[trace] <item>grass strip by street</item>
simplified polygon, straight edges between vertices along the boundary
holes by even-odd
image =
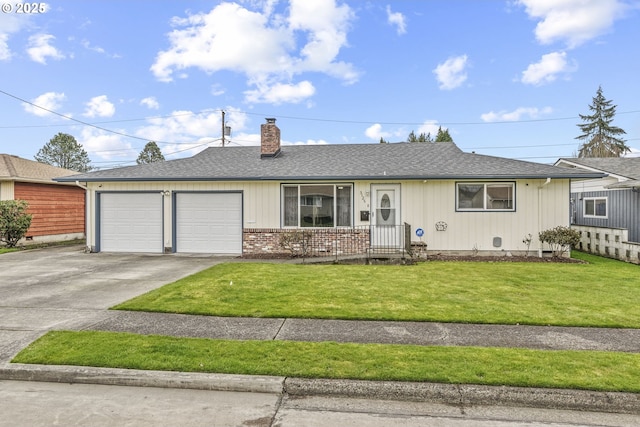
[[[17,363],[86,366],[153,370],[282,376],[306,378],[353,379],[365,380],[426,382],[576,389],[640,393],[640,354],[630,353],[587,351],[553,351],[499,348],[456,347],[366,344],[349,344],[329,342],[257,341],[239,341],[140,335],[125,333],[84,331],[54,331],[45,335],[18,354],[11,362]]]
[[[218,265],[118,305],[114,309],[239,317],[268,317],[451,322],[464,323],[511,324],[640,328],[640,266],[576,252],[574,256],[588,263],[469,262],[431,261],[410,265],[302,265],[267,263],[230,263]]]

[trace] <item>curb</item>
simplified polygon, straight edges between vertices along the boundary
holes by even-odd
[[[480,406],[505,406],[615,413],[640,414],[640,394],[617,392],[602,392],[583,390],[475,385],[386,381],[378,382],[371,381],[286,378],[285,383],[285,393],[298,396],[315,395],[354,397],[383,400],[393,400],[438,403],[463,407]]]
[[[69,383],[130,386],[204,390],[273,393],[283,393],[285,377],[198,373],[105,368],[56,365],[43,365],[15,364],[11,363],[0,366],[0,380],[6,380]]]
[[[370,399],[438,403],[462,407],[499,405],[504,406],[632,414],[640,414],[640,393],[604,392],[580,390],[452,384],[380,381],[286,378],[288,377],[175,372],[69,366],[14,364],[7,363],[0,366],[0,380],[28,381],[149,387],[285,394],[292,396],[326,396]]]

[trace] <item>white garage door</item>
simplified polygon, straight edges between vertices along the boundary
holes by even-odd
[[[238,193],[176,193],[176,252],[191,253],[242,254],[242,195]]]
[[[108,252],[144,252],[163,253],[162,223],[163,219],[162,212],[162,196],[159,191],[155,193],[104,193],[100,195],[100,250]]]

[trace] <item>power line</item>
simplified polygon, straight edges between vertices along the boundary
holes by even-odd
[[[209,109],[196,112],[180,113],[161,116],[151,116],[143,118],[115,120],[92,123],[80,120],[38,105],[0,89],[0,93],[73,122],[125,137],[148,142],[150,138],[144,138],[99,126],[99,124],[139,121],[201,114],[207,112],[220,112],[224,114],[224,110],[218,109]],[[425,122],[393,122],[371,121],[345,120],[277,115],[236,110],[238,113],[255,116],[267,116],[295,120],[355,124],[365,124],[378,123],[384,125],[397,125],[420,126]],[[579,115],[570,117],[508,121],[478,122],[435,122],[439,125],[455,126],[468,125],[510,124],[572,120],[578,119]],[[573,146],[580,145],[576,144],[555,144],[520,146],[498,147],[485,147],[465,148],[469,150],[486,150],[511,148],[515,149],[530,148]],[[169,156],[203,146],[222,139],[224,146],[224,121],[223,123],[222,137],[167,154]],[[47,127],[53,125],[31,125],[29,126],[2,126],[1,129],[16,128],[26,128]],[[174,145],[190,145],[194,142],[179,142],[153,141],[159,144]],[[618,112],[615,114],[629,114],[640,113],[640,109],[630,111]],[[129,151],[124,149],[116,150],[99,150],[99,152],[124,152]],[[626,141],[640,140],[640,138],[631,138]],[[544,158],[539,157],[527,157],[521,159]],[[236,141],[229,141],[234,144],[239,145]],[[254,142],[252,141],[240,141],[244,142]]]
[[[37,105],[0,89],[0,93],[69,120],[106,131],[133,138],[145,140],[146,139],[100,127],[99,124],[106,124],[139,121],[144,121],[153,119],[177,117],[191,115],[196,115],[209,112],[213,113],[225,111],[221,109],[207,109],[194,112],[188,112],[139,118],[103,121],[91,123],[82,121],[48,109],[44,107]],[[271,113],[247,112],[249,111],[236,110],[237,113],[254,116],[266,116],[292,120],[311,121],[353,124],[367,124],[378,123],[382,125],[394,125],[421,126],[425,122],[391,122],[372,120],[348,120],[325,118],[279,115],[275,115]],[[449,121],[438,121],[433,124],[452,126],[467,125],[515,124],[522,123],[527,123],[548,122],[580,119],[580,116],[568,116],[570,117],[547,118],[519,120],[485,121],[457,122]],[[1,129],[62,126],[68,126],[70,125],[59,124],[55,125],[32,125],[0,126]],[[640,110],[632,110],[628,111],[616,112],[617,115],[631,114],[640,113]]]
[[[19,97],[2,90],[0,90],[0,93],[30,105],[66,119],[81,124],[107,132],[134,139],[145,141],[149,142],[149,139],[136,136],[113,130],[109,129],[87,122],[74,118],[46,108],[38,105]],[[153,141],[161,144],[179,144],[174,142],[158,141]]]

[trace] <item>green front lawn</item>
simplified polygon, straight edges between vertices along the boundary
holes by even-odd
[[[583,389],[606,391],[640,392],[640,354],[590,351],[549,351],[522,349],[465,347],[435,347],[404,345],[375,345],[278,341],[233,341],[139,335],[122,333],[84,331],[80,332],[61,331],[48,333],[19,354],[13,361],[21,363],[54,364],[156,370],[285,376],[305,378],[328,378],[451,383]]]
[[[410,266],[386,265],[304,265],[257,263],[231,263],[218,265],[118,305],[114,309],[228,316],[426,321],[469,323],[549,325],[640,328],[640,266],[581,253],[573,254],[588,264],[500,262],[453,262],[433,261]]]
[[[584,254],[575,255],[589,263],[578,264],[487,262],[428,262],[412,266],[308,265],[253,263],[221,264],[114,307],[120,309],[232,316],[295,317],[521,324],[622,327],[640,328],[640,270],[638,266]],[[111,367],[141,369],[325,378],[414,381],[640,392],[640,354],[590,351],[549,351],[525,349],[356,344],[325,342],[255,341],[214,340],[85,331],[79,332],[60,331],[47,334],[17,355],[13,362]]]

